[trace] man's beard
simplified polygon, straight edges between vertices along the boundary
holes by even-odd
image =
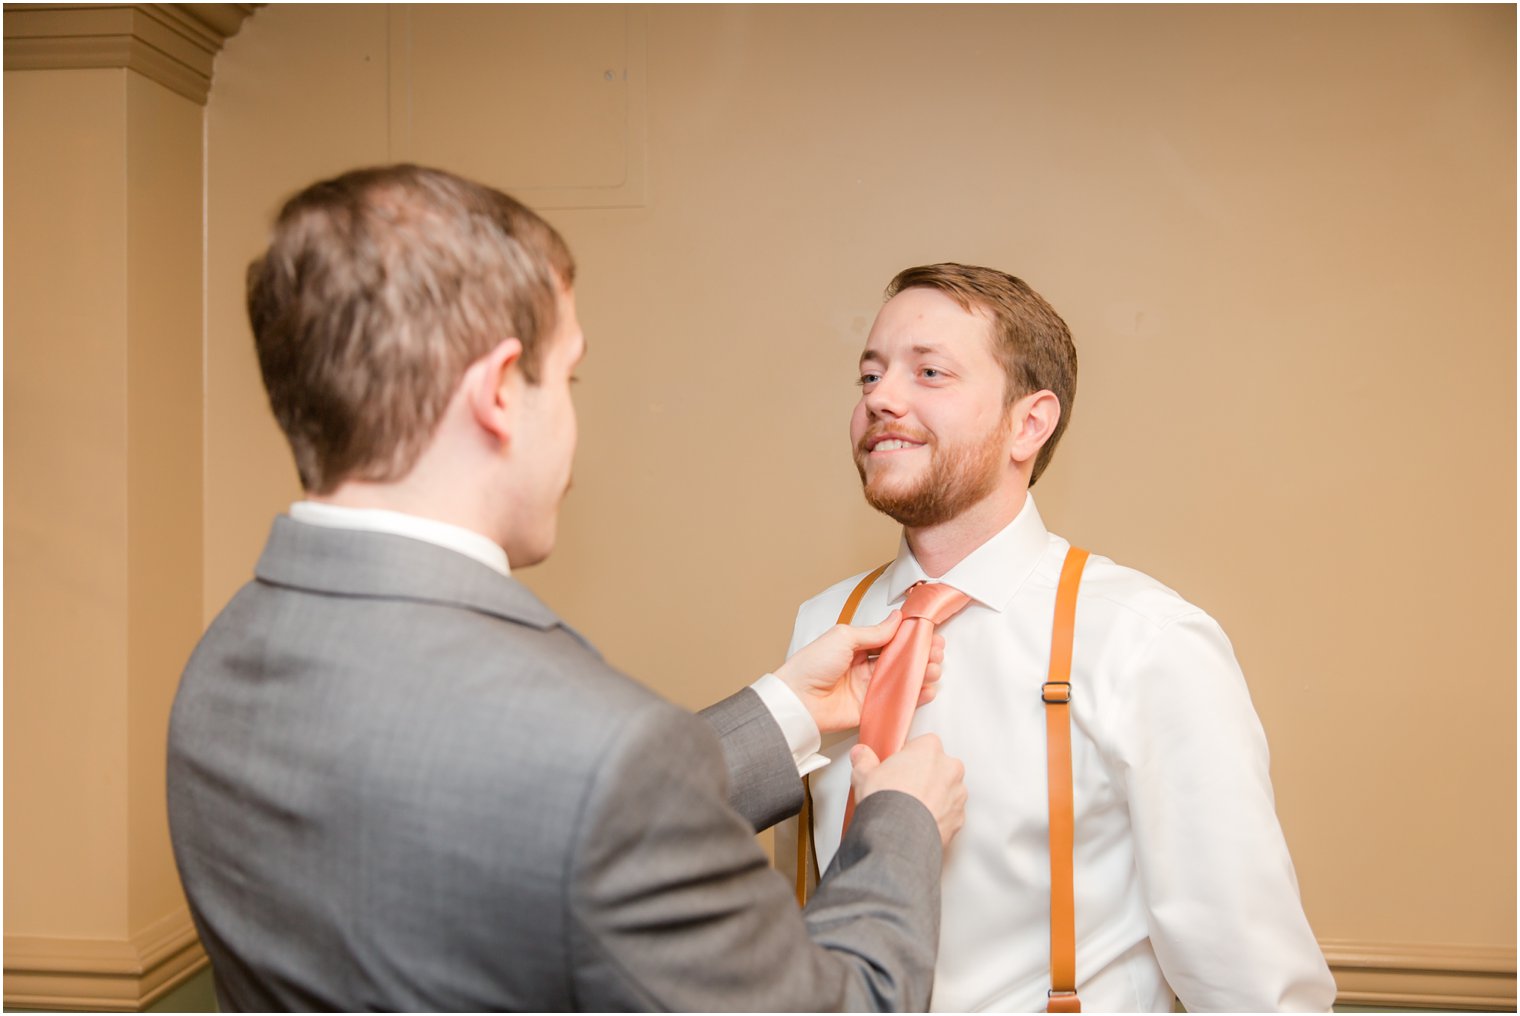
[[[854,451],[854,455],[867,503],[905,527],[921,528],[949,521],[990,495],[1001,481],[1004,463],[1001,443],[995,440],[995,431],[980,439],[946,447],[932,441],[926,444],[931,459],[929,469],[908,488],[887,490],[879,482],[875,489],[866,474],[866,441],[873,436],[868,432]]]

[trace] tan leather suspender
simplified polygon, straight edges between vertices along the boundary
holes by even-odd
[[[1052,632],[1049,672],[1040,693],[1046,709],[1051,895],[1051,988],[1048,994],[1048,1012],[1081,1012],[1076,990],[1074,896],[1074,808],[1070,729],[1071,673],[1077,593],[1089,552],[1072,546],[1065,559],[1058,586]],[[806,903],[809,870],[818,876],[810,782],[804,777],[805,802],[798,821],[796,894],[800,906]],[[864,577],[847,598],[836,623],[850,624],[865,592],[886,569],[885,564]]]
[[[1048,677],[1041,691],[1046,713],[1051,895],[1050,948],[1052,986],[1048,994],[1047,1012],[1081,1012],[1080,1002],[1076,990],[1073,862],[1074,846],[1074,810],[1070,731],[1071,667],[1077,594],[1088,552],[1072,546],[1064,561],[1057,592]]]

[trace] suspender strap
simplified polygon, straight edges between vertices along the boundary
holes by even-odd
[[[868,590],[885,571],[891,562],[887,562],[880,566],[863,577],[846,599],[836,622],[838,624],[851,624],[861,601]]]
[[[1064,562],[1057,591],[1048,678],[1041,690],[1046,709],[1051,893],[1050,954],[1052,986],[1048,994],[1047,1012],[1081,1012],[1080,1001],[1076,992],[1073,860],[1074,848],[1074,812],[1070,732],[1071,668],[1077,593],[1088,552],[1072,546]]]
[[[813,802],[810,784],[810,776],[802,776],[804,795],[804,801],[798,816],[798,826],[796,840],[795,894],[799,907],[805,906],[808,898],[810,871],[815,881],[818,876],[816,854],[813,843]]]
[[[797,853],[795,892],[799,906],[806,905],[810,870],[815,883],[820,876],[813,831],[814,825],[813,805],[809,777],[803,778],[804,790],[804,803],[798,818]],[[850,624],[866,592],[885,571],[891,562],[887,562],[864,576],[847,597],[836,622],[840,624]]]

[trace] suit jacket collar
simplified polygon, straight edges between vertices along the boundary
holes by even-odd
[[[275,519],[267,544],[254,571],[257,579],[264,583],[332,595],[401,599],[454,605],[542,629],[566,625],[525,586],[460,553],[419,540],[391,534],[316,526],[281,516]]]

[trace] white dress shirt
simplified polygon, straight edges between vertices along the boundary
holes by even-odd
[[[1173,989],[1190,1011],[1329,1010],[1336,988],[1302,909],[1294,871],[1275,812],[1266,741],[1230,643],[1212,618],[1149,577],[1094,554],[1080,585],[1073,658],[1072,747],[1075,816],[1076,971],[1085,1011],[1171,1011]],[[932,1005],[934,1011],[1044,1011],[1049,987],[1049,861],[1045,715],[1040,693],[1048,668],[1055,593],[1068,542],[1047,532],[1031,497],[1015,520],[940,578],[971,597],[972,601],[939,629],[947,642],[939,697],[917,712],[909,736],[937,732],[948,753],[964,761],[969,795],[965,826],[945,855],[941,941]],[[818,861],[824,870],[836,851],[849,783],[851,737],[826,749],[831,762],[813,776]],[[925,574],[904,543],[895,561],[864,596],[853,623],[878,623]],[[833,625],[857,575],[801,605],[792,651]]]
[[[292,519],[308,524],[398,535],[439,546],[478,561],[505,576],[511,576],[510,565],[504,549],[484,534],[441,521],[389,510],[350,507],[311,501],[300,501],[290,505],[289,514]],[[787,740],[800,774],[805,774],[827,763],[827,759],[819,755],[820,733],[803,703],[785,683],[773,675],[765,674],[751,685],[776,720]]]

